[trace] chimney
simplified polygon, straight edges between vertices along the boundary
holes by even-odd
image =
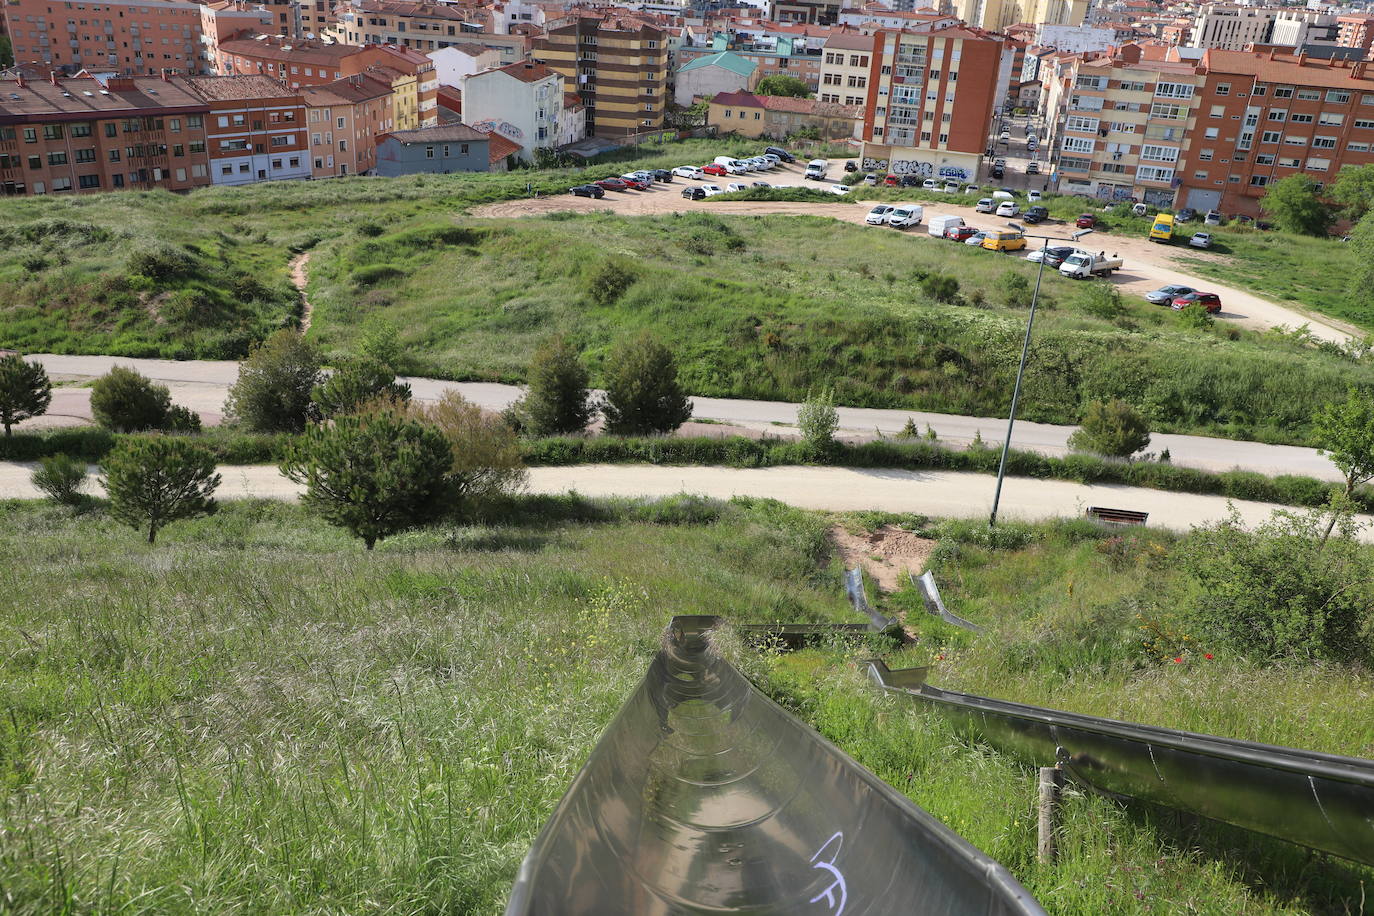
[[[58,84],[58,78],[57,74],[55,70],[49,72],[50,81],[52,85],[57,86]]]
[[[22,72],[17,73],[17,84],[19,88],[26,88],[25,78]]]
[[[1306,50],[1300,52],[1297,58],[1297,66],[1304,66],[1308,56]]]

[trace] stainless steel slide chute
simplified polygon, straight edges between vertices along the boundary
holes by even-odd
[[[760,692],[710,646],[709,632],[720,621],[713,617],[676,617],[641,683],[608,728],[523,860],[506,914],[787,914],[967,916],[1031,916],[1044,911],[1007,871]]]

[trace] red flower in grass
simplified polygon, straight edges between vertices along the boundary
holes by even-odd
[[[1177,664],[1181,664],[1183,662],[1183,658],[1180,656],[1173,658],[1173,662]]]
[[[1211,653],[1205,653],[1203,658],[1210,660],[1214,658],[1214,655]]]

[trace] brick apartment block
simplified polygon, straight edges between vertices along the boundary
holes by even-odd
[[[216,185],[237,185],[261,181],[310,178],[312,173],[307,140],[306,110],[299,91],[287,89],[278,81],[262,76],[187,77],[184,82],[211,107],[204,121],[212,181]]]
[[[168,0],[7,0],[3,7],[6,26],[12,40],[16,63],[51,68],[72,75],[84,69],[132,75],[158,74],[164,69],[190,74],[199,71],[201,48],[201,8],[198,4]]]

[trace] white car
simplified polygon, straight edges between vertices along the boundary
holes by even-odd
[[[978,231],[964,241],[964,245],[981,247],[983,240],[990,234],[986,231]]]
[[[691,179],[699,180],[705,177],[703,170],[699,167],[691,166],[681,166],[673,169],[672,171],[675,176]]]
[[[996,208],[996,215],[1000,217],[1015,217],[1019,215],[1020,211],[1019,206],[1013,201],[1005,201]]]
[[[895,206],[880,204],[872,208],[865,218],[865,222],[869,225],[875,225],[879,226],[884,225],[888,222],[888,218],[896,208]]]
[[[767,170],[772,167],[772,163],[764,157],[758,156],[760,157],[751,157],[748,162],[757,166],[758,170]]]
[[[958,184],[954,182],[946,182],[943,187],[943,191],[946,193],[958,193],[960,189]]]
[[[835,185],[831,185],[829,189],[831,193],[838,195],[845,195],[850,193],[851,188],[841,184],[837,184]]]
[[[765,153],[760,158],[767,160],[770,168],[775,167],[781,163],[780,157],[770,153]]]
[[[990,198],[981,198],[975,206],[975,211],[981,213],[993,213],[995,208],[994,200]]]
[[[705,184],[701,186],[707,197],[723,193],[725,192],[720,186],[713,184]]]
[[[922,184],[923,189],[930,190],[938,190],[939,184],[935,179],[925,179]]]
[[[1194,234],[1189,241],[1189,245],[1196,248],[1207,249],[1211,247],[1213,239],[1211,233],[1201,231]]]
[[[737,164],[733,163],[720,163],[729,175],[737,175],[746,174],[749,170],[747,166],[741,163]]]
[[[726,188],[726,193],[744,191],[748,189],[748,185],[741,183],[729,183]]]
[[[1030,203],[1039,203],[1042,199],[1042,192],[1035,190],[1029,190],[1027,193],[1027,198]]]

